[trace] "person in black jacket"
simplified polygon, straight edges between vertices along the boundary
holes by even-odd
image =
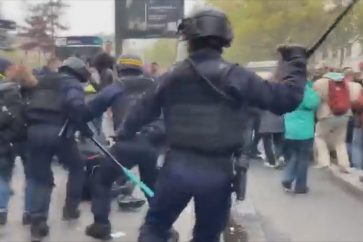
[[[144,224],[140,229],[139,242],[166,242],[170,234],[170,228],[193,197],[195,204],[196,222],[193,232],[193,242],[217,242],[226,225],[230,213],[231,199],[231,188],[233,177],[233,163],[231,159],[241,147],[244,122],[242,112],[249,106],[273,112],[280,115],[294,110],[301,102],[306,81],[306,70],[307,58],[306,49],[300,46],[281,46],[278,50],[284,69],[281,77],[283,81],[274,83],[268,82],[242,67],[230,63],[222,58],[223,48],[230,46],[233,36],[229,20],[222,11],[215,9],[202,9],[182,21],[179,27],[179,32],[184,40],[188,41],[189,57],[160,77],[158,86],[144,95],[138,104],[130,110],[122,128],[117,135],[123,139],[134,137],[143,127],[157,118],[163,113],[166,130],[166,142],[169,148],[155,188],[155,195],[146,216]]]
[[[101,113],[105,111],[108,107],[112,108],[114,128],[118,129],[122,123],[130,109],[147,90],[152,88],[156,85],[153,80],[144,76],[142,68],[143,64],[140,57],[132,55],[122,55],[119,59],[118,71],[121,78],[114,83],[102,89],[88,105],[92,114]],[[164,135],[162,123],[157,121],[141,130],[139,134],[130,139],[125,139],[117,140],[115,144],[111,147],[110,151],[126,168],[131,168],[137,165],[139,169],[141,178],[149,187],[153,187],[158,173],[156,164],[159,153],[157,145],[159,142],[163,142]],[[95,175],[92,191],[92,212],[94,216],[94,223],[86,228],[86,234],[92,237],[100,239],[109,239],[111,235],[111,225],[109,221],[109,217],[111,201],[111,192],[112,184],[122,175],[122,171],[107,158],[100,166]]]
[[[22,74],[25,70],[20,68],[16,65],[4,59],[0,59],[0,70],[4,75],[4,80],[0,82],[0,163],[0,225],[4,225],[7,223],[8,207],[8,203],[12,192],[10,187],[10,183],[15,161],[15,156],[17,155],[16,144],[25,140],[26,128],[26,122],[23,114],[24,108],[24,104],[21,91],[22,87],[18,82],[19,77],[26,78],[18,74]],[[25,214],[29,207],[29,194],[26,194],[25,199]],[[22,158],[23,162],[25,162],[25,157],[23,153]],[[25,80],[29,83],[29,75]],[[24,80],[21,84],[25,84]]]
[[[115,61],[113,57],[106,53],[99,53],[94,59],[93,65],[94,67],[97,71],[99,75],[100,81],[99,85],[96,88],[99,90],[113,83],[114,81],[113,69],[115,64]]]
[[[84,98],[84,91],[81,82],[86,82],[90,75],[83,61],[75,57],[71,57],[64,61],[60,69],[60,73],[47,74],[40,78],[36,87],[31,91],[26,109],[26,114],[28,125],[27,139],[28,156],[27,168],[29,175],[29,179],[27,179],[27,187],[31,191],[32,195],[30,214],[31,218],[31,236],[34,241],[40,240],[49,233],[49,228],[47,224],[48,213],[52,190],[54,185],[54,180],[51,168],[51,161],[53,156],[57,155],[60,161],[66,165],[69,171],[65,203],[63,210],[63,218],[66,220],[76,219],[81,215],[78,207],[81,200],[84,178],[84,165],[74,139],[74,132],[78,130],[82,132],[86,135],[91,135],[89,130],[85,127],[85,120],[90,120],[92,117],[86,106]],[[69,120],[70,125],[64,126],[66,120]]]

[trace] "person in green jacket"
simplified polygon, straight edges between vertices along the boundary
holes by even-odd
[[[282,185],[284,189],[292,191],[292,186],[295,182],[294,191],[297,194],[303,194],[308,192],[307,181],[308,169],[311,152],[312,152],[314,132],[314,127],[315,123],[314,116],[320,102],[320,98],[312,87],[312,82],[310,81],[306,84],[303,101],[295,111],[286,114],[284,118],[285,132],[285,157],[288,163],[284,171],[284,175]]]

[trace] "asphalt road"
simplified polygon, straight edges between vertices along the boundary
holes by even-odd
[[[81,242],[95,241],[85,235],[84,232],[86,226],[92,223],[92,215],[90,211],[90,204],[87,202],[83,203],[81,207],[82,213],[81,217],[78,221],[70,222],[66,222],[61,219],[62,213],[62,209],[65,197],[65,187],[67,174],[61,167],[54,167],[54,171],[56,180],[56,186],[52,195],[52,201],[50,211],[49,224],[51,229],[50,234],[44,241],[49,242]],[[23,170],[19,161],[13,175],[12,187],[15,193],[10,202],[9,215],[9,219],[8,224],[4,227],[0,228],[0,242],[25,242],[30,241],[30,236],[29,227],[24,227],[21,223],[23,208],[24,194],[23,196],[24,179]],[[133,242],[137,241],[138,230],[143,220],[147,207],[143,207],[140,211],[134,212],[125,212],[119,210],[115,202],[112,207],[111,222],[113,226],[113,232],[115,237],[113,241],[126,242]],[[191,232],[194,219],[192,206],[189,206],[180,217],[175,226],[180,233],[181,241],[186,241],[190,240]]]
[[[241,218],[248,233],[249,241],[294,242],[363,241],[363,202],[346,191],[332,179],[328,171],[311,169],[309,175],[309,184],[311,192],[306,195],[296,195],[288,194],[281,189],[281,171],[263,167],[260,163],[254,162],[250,170],[249,177],[248,197],[247,201],[234,207],[234,215],[237,210],[242,214]],[[86,202],[81,205],[82,215],[78,221],[72,222],[64,222],[61,218],[62,209],[65,196],[66,173],[61,167],[54,167],[56,182],[56,186],[53,193],[49,222],[51,229],[50,236],[43,241],[52,242],[65,242],[96,241],[84,235],[84,228],[92,222],[92,215],[90,211],[90,204]],[[23,206],[23,194],[24,178],[21,165],[17,165],[14,174],[12,185],[15,193],[10,202],[9,221],[5,227],[0,228],[0,241],[13,242],[29,241],[29,228],[22,225],[21,221]],[[137,212],[127,212],[119,210],[115,202],[112,208],[111,220],[115,237],[113,241],[128,242],[133,242],[137,240],[138,229],[142,223],[147,208],[146,206]],[[182,242],[190,241],[194,218],[191,204],[180,217],[175,226],[180,233]],[[244,241],[236,239],[234,242]]]
[[[310,193],[306,195],[298,195],[288,194],[280,187],[282,172],[263,167],[260,163],[254,162],[249,174],[249,200],[253,205],[262,228],[265,237],[265,241],[275,242],[280,241],[308,242],[355,241],[363,241],[363,201],[353,196],[331,178],[329,171],[325,170],[310,169],[309,178]]]

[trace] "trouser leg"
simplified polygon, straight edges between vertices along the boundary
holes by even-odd
[[[262,136],[264,149],[265,151],[267,161],[272,165],[274,165],[276,164],[275,157],[273,150],[272,135],[273,134],[263,134]]]

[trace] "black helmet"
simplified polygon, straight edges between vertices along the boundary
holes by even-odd
[[[229,47],[233,39],[233,35],[231,25],[229,20],[224,12],[216,8],[204,8],[193,13],[190,17],[184,18],[178,27],[178,32],[182,39],[187,41],[196,39],[212,37],[222,40],[223,47]]]
[[[86,64],[85,63],[82,59],[75,57],[70,57],[66,59],[60,67],[59,70],[61,72],[65,72],[73,75],[81,82],[87,82],[89,79],[91,75],[91,74],[87,68]]]
[[[139,71],[141,74],[143,71],[143,62],[141,58],[139,56],[135,55],[122,55],[118,58],[117,63],[117,68],[118,72],[121,72],[126,70],[130,70]]]

